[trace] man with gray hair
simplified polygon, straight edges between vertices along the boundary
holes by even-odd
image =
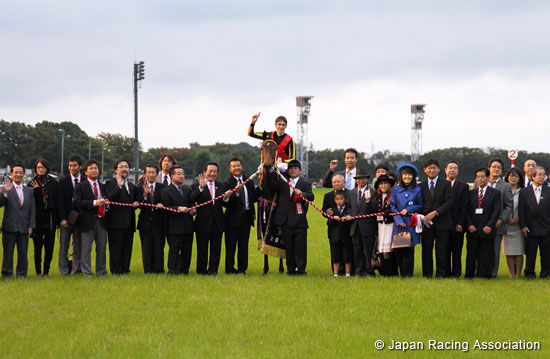
[[[529,159],[524,162],[524,187],[526,187],[530,186],[533,182],[533,177],[535,174],[537,165],[535,161],[531,159]]]

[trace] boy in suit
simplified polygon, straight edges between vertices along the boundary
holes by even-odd
[[[329,243],[330,241],[331,258],[333,265],[333,276],[338,277],[341,263],[345,263],[345,273],[347,278],[351,275],[351,271],[353,256],[353,247],[350,235],[349,234],[350,223],[349,208],[346,204],[346,192],[342,190],[339,190],[334,193],[334,199],[335,205],[330,209],[335,219],[327,219]]]
[[[492,279],[492,270],[494,263],[494,240],[496,233],[496,223],[499,217],[501,209],[501,196],[500,191],[494,189],[488,185],[489,171],[487,168],[481,168],[476,171],[476,181],[478,188],[472,189],[469,193],[467,212],[467,224],[468,228],[467,243],[466,271],[465,278],[473,278],[477,268],[477,276],[489,279]]]
[[[2,278],[9,278],[13,277],[13,256],[15,247],[17,244],[18,261],[17,259],[16,277],[26,277],[28,269],[28,261],[27,257],[28,243],[28,237],[31,236],[36,225],[35,212],[35,203],[32,189],[22,184],[25,172],[24,166],[16,164],[11,169],[11,174],[13,182],[8,179],[3,188],[2,194],[0,194],[0,207],[5,206],[2,224],[2,239],[3,251],[2,274]]]

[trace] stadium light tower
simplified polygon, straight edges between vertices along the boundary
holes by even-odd
[[[427,104],[411,104],[411,120],[412,124],[411,129],[411,161],[416,161],[422,154],[422,126],[425,112],[424,108]]]
[[[310,114],[311,102],[312,96],[296,96],[297,116],[297,131],[296,154],[296,158],[300,161],[302,168],[302,173],[307,179],[308,177],[308,118]]]
[[[139,183],[138,182],[139,174],[139,152],[138,129],[138,81],[142,81],[144,78],[144,63],[145,62],[141,61],[134,64],[134,99],[135,121],[135,126],[134,149],[134,155],[135,177],[135,184]]]

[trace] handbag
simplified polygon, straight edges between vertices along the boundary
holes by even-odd
[[[399,228],[397,233],[393,236],[392,245],[392,249],[407,248],[413,247],[412,246],[412,238],[410,233],[407,229],[407,227],[403,228],[400,232]],[[403,222],[406,223],[406,221]]]
[[[373,250],[373,253],[371,259],[371,266],[373,270],[378,270],[382,267],[383,259],[383,254],[379,252],[378,253],[377,247],[378,249],[378,239],[376,239]]]

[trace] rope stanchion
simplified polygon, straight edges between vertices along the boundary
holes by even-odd
[[[225,193],[210,200],[196,205],[188,208],[190,210],[196,209],[198,208],[214,202],[224,197]],[[166,207],[157,207],[157,205],[152,204],[148,203],[141,202],[137,203],[141,206],[145,206],[152,207],[178,213],[183,213],[178,210]],[[133,203],[125,203],[110,201],[106,200],[105,203],[111,205],[123,206],[128,207],[133,207]],[[242,183],[243,186],[250,181],[260,173],[263,163],[258,168],[258,170]],[[236,191],[236,187],[230,190],[232,193]]]

